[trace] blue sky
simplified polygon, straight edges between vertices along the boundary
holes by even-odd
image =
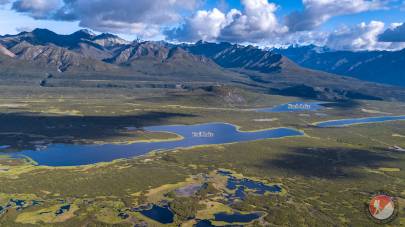
[[[395,25],[405,22],[405,0],[251,0],[175,0],[171,1],[151,0],[121,0],[117,1],[103,0],[78,0],[74,1],[60,0],[0,0],[0,34],[15,34],[23,30],[30,30],[37,27],[46,28],[62,34],[68,34],[82,28],[90,29],[96,32],[108,32],[118,34],[123,37],[130,40],[137,38],[186,42],[193,42],[200,39],[211,41],[226,41],[242,43],[252,43],[260,45],[275,45],[290,44],[299,42],[324,44],[335,45],[338,37],[343,31],[352,33],[344,36],[350,43],[340,43],[336,46],[363,49],[382,49],[399,48],[398,44],[376,44],[376,36]],[[351,35],[354,41],[362,38],[361,42],[352,45],[347,37]],[[333,42],[327,39],[334,36]]]

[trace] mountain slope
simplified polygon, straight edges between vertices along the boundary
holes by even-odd
[[[215,43],[201,42],[201,41],[193,45],[184,45],[184,48],[194,54],[204,56],[210,58],[222,67],[229,68],[237,68],[256,71],[264,73],[280,72],[283,65],[290,68],[297,67],[288,59],[279,54],[277,54],[271,51],[262,50],[256,47],[235,45],[228,43],[221,43],[217,44]]]
[[[286,56],[303,67],[324,71],[336,74],[350,76],[358,79],[375,82],[403,86],[405,86],[405,50],[399,51],[365,51],[361,52],[339,51],[332,51],[327,49],[314,46],[307,46],[303,47],[292,47],[285,49],[275,49],[274,51]]]
[[[13,58],[15,57],[15,54],[10,51],[6,48],[0,44],[0,54],[6,56]]]
[[[251,91],[329,100],[365,99],[382,100],[405,100],[405,89],[357,80],[353,78],[344,77],[301,67],[279,53],[250,46],[245,46],[226,43],[213,43],[199,42],[195,44],[184,44],[176,45],[163,42],[141,41],[127,42],[114,35],[108,34],[96,35],[84,30],[79,31],[69,35],[59,35],[48,30],[37,29],[32,32],[24,32],[17,35],[11,35],[0,37],[0,44],[4,46],[3,52],[11,51],[16,57],[11,58],[3,54],[0,60],[0,76],[14,83],[21,79],[23,84],[30,84],[31,77],[35,78],[36,86],[99,88],[121,89],[154,88],[171,88],[194,89],[202,86],[225,85],[247,89]]]
[[[51,45],[44,46],[40,45],[35,46],[25,41],[23,41],[10,49],[16,56],[16,58],[27,61],[29,61],[41,66],[51,66],[55,67],[58,71],[62,72],[70,70],[100,71],[111,70],[115,68],[115,66],[109,65],[100,61],[90,58],[84,56],[64,48]]]
[[[116,50],[124,45],[129,44],[129,42],[114,35],[106,33],[96,35],[87,30],[80,30],[68,35],[60,35],[46,29],[36,29],[31,32],[22,32],[16,35],[8,35],[0,38],[0,44],[2,44],[9,49],[23,42],[25,42],[35,46],[46,46],[51,45],[64,48],[88,57],[100,60],[110,58],[114,55]]]
[[[131,70],[151,75],[169,76],[183,80],[188,81],[192,80],[197,81],[205,81],[207,80],[220,82],[226,81],[239,80],[243,79],[236,73],[224,70],[211,60],[205,57],[191,54],[180,47],[158,42],[135,42],[120,49],[114,57],[105,60],[106,62],[124,67]]]
[[[358,80],[353,78],[340,76],[324,72],[301,67],[294,63],[288,58],[280,54],[273,51],[265,50],[250,46],[243,46],[226,43],[215,43],[200,42],[190,45],[182,45],[191,53],[208,57],[221,66],[248,76],[251,80],[269,89],[273,93],[328,100],[332,100],[351,99],[355,98],[362,99],[373,99],[378,100],[396,97],[401,99],[405,98],[404,94],[402,89]]]

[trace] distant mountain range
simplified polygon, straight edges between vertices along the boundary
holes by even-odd
[[[343,51],[335,51],[325,48],[310,45],[306,46],[290,47],[286,49],[274,49],[273,51],[289,58],[300,65],[304,67],[341,75],[350,76],[362,80],[401,86],[405,86],[405,49],[400,51],[363,51],[359,52]]]
[[[222,84],[236,86],[261,92],[326,100],[373,99],[405,100],[405,90],[400,88],[362,81],[355,79],[304,68],[295,63],[303,64],[301,53],[309,53],[307,62],[311,61],[312,55],[316,57],[319,53],[314,50],[305,50],[294,55],[292,49],[270,51],[251,46],[245,46],[227,43],[218,43],[198,42],[194,44],[181,44],[177,45],[164,42],[138,41],[129,42],[115,35],[106,33],[98,35],[86,30],[81,30],[69,35],[60,35],[46,29],[36,29],[31,32],[25,32],[15,35],[0,36],[0,79],[6,83],[11,84],[28,86],[69,87],[76,86],[97,88],[101,87],[134,89],[146,86],[159,88],[176,87],[189,88]]]

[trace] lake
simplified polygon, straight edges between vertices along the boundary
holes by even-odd
[[[289,103],[283,104],[268,108],[257,109],[256,111],[259,112],[282,113],[285,112],[294,112],[313,111],[317,111],[321,110],[325,108],[325,107],[321,105],[326,103],[324,102],[293,102]]]
[[[174,215],[170,210],[168,207],[163,207],[155,205],[153,205],[151,209],[146,210],[142,210],[140,213],[145,216],[163,224],[168,224],[172,223],[174,219]]]
[[[292,136],[301,136],[304,134],[296,129],[288,128],[280,128],[257,131],[239,131],[235,125],[224,123],[206,123],[208,124],[184,125],[158,126],[145,127],[144,130],[151,132],[165,132],[177,134],[184,139],[179,140],[152,142],[141,142],[130,144],[116,144],[94,145],[66,144],[52,144],[39,150],[27,150],[14,153],[14,156],[25,156],[30,158],[35,161],[38,165],[51,166],[74,166],[92,164],[102,162],[109,162],[117,159],[130,158],[147,154],[152,151],[158,151],[182,148],[186,148],[203,145],[229,144],[229,143],[253,141],[267,139],[274,139]]]
[[[230,200],[227,202],[234,202],[234,199],[244,200],[245,199],[247,190],[251,193],[253,193],[257,195],[263,195],[267,192],[272,193],[279,193],[283,190],[282,189],[279,185],[276,184],[272,185],[266,184],[262,182],[246,178],[236,178],[234,175],[233,177],[231,172],[222,170],[217,171],[217,173],[223,176],[229,177],[228,178],[226,184],[227,189],[234,191],[236,192],[226,197]]]
[[[248,223],[252,221],[261,217],[261,214],[259,213],[254,213],[244,214],[236,212],[231,214],[225,213],[226,212],[222,212],[220,213],[214,214],[214,220],[217,221],[221,221],[229,223]]]
[[[405,120],[405,116],[383,116],[379,117],[361,118],[346,119],[338,120],[327,121],[318,123],[316,123],[315,126],[323,128],[330,127],[343,127],[353,125],[361,124],[378,123],[393,121],[398,121]]]

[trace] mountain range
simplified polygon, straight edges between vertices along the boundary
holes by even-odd
[[[133,89],[142,87],[163,88],[181,87],[188,89],[195,87],[226,85],[236,86],[255,91],[283,95],[287,95],[326,100],[368,99],[383,100],[405,100],[405,89],[397,87],[362,81],[357,79],[328,73],[303,67],[304,63],[298,54],[293,55],[291,49],[282,50],[266,50],[251,46],[246,46],[228,43],[220,43],[198,42],[194,44],[173,44],[165,42],[145,41],[136,40],[129,42],[115,35],[106,33],[97,35],[87,30],[81,30],[69,35],[60,35],[46,29],[36,29],[31,32],[23,32],[16,35],[10,35],[0,36],[0,79],[9,85],[53,87],[101,87]],[[307,61],[311,61],[313,56],[309,56]]]
[[[273,49],[274,52],[284,55],[300,65],[304,67],[341,75],[350,76],[362,80],[401,86],[405,86],[405,49],[398,51],[361,51],[357,52],[347,51],[335,51],[327,48],[311,45],[307,46],[291,46],[285,49]]]

